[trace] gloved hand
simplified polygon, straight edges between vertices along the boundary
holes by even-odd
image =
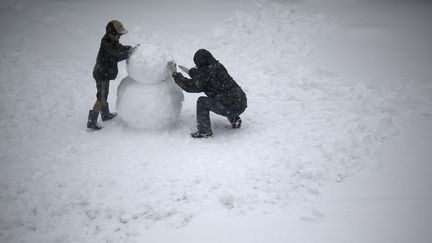
[[[132,53],[136,51],[136,49],[141,45],[139,44],[138,44],[132,48]]]
[[[130,57],[132,53],[132,49],[134,49],[130,46],[126,46],[126,51],[129,57]]]
[[[186,66],[178,65],[179,68],[186,73],[189,74],[189,68],[184,67]]]
[[[177,72],[176,64],[174,60],[172,60],[167,63],[167,68],[171,76],[172,75],[173,75],[174,72]]]
[[[129,56],[132,55],[139,46],[141,44],[138,44],[134,47],[128,46],[127,51],[129,54]]]

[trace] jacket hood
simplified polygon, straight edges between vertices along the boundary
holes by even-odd
[[[208,51],[204,49],[199,49],[195,54],[193,59],[195,64],[196,64],[196,67],[199,68],[203,67],[208,66],[216,62],[216,60],[209,51]]]

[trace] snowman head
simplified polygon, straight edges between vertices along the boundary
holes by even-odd
[[[133,54],[129,58],[127,63],[127,67],[128,75],[137,81],[141,83],[153,84],[161,82],[171,77],[166,68],[166,64],[170,58],[166,48],[162,45],[153,43],[142,43]]]

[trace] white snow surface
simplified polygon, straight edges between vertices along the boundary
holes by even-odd
[[[431,242],[432,215],[430,133],[432,129],[432,57],[430,25],[432,5],[429,1],[365,0],[335,1],[231,1],[193,0],[180,3],[168,0],[153,1],[100,1],[5,0],[0,3],[0,27],[7,31],[0,40],[0,242],[333,242]],[[88,132],[85,128],[87,114],[95,99],[96,88],[91,73],[106,23],[112,19],[120,19],[129,33],[121,38],[122,44],[154,43],[148,33],[154,33],[161,38],[162,51],[143,55],[141,61],[166,51],[180,64],[193,67],[192,55],[198,48],[207,48],[223,64],[248,95],[248,108],[242,116],[242,129],[232,130],[226,118],[211,114],[214,137],[202,140],[191,139],[189,133],[195,129],[195,107],[198,94],[187,94],[178,121],[167,129],[129,130],[120,119],[104,122],[102,131]],[[127,75],[126,64],[120,63],[118,80],[111,81],[109,102],[114,105],[127,79],[130,87],[136,84]],[[162,97],[146,89],[146,97],[161,101]],[[158,80],[143,78],[139,72],[139,81]],[[132,88],[130,92],[140,93],[140,88]]]
[[[117,97],[116,106],[119,114],[119,118],[132,128],[143,129],[150,129],[155,130],[169,127],[174,124],[178,120],[184,98],[182,90],[176,85],[171,77],[168,77],[161,82],[153,84],[147,84],[139,82],[127,75],[120,83],[117,90]]]

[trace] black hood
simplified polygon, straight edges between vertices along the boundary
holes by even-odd
[[[204,49],[199,49],[195,54],[193,59],[195,63],[197,68],[208,66],[213,63],[217,61],[216,60],[209,51],[208,51]]]

